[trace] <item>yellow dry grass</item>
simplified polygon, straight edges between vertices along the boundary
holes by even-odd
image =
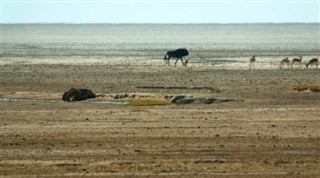
[[[167,101],[162,100],[150,99],[137,99],[139,100],[134,100],[130,101],[130,103],[126,105],[129,106],[161,106],[170,105],[171,103]]]
[[[320,92],[320,84],[318,85],[298,85],[293,88],[294,91],[307,91]]]

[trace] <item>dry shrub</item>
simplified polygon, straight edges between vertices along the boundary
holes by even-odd
[[[129,106],[161,106],[170,105],[171,103],[167,101],[160,100],[150,99],[139,99],[137,100],[133,100],[128,104],[126,105]]]
[[[315,92],[320,92],[320,85],[298,85],[294,87],[293,90],[296,91],[305,91],[307,90]]]

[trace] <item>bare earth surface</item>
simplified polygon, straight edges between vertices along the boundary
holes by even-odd
[[[142,97],[142,99],[153,99],[164,100],[165,96],[187,95],[195,97],[207,97],[236,99],[240,101],[215,104],[197,104],[154,106],[132,106],[91,103],[72,103],[62,102],[54,103],[30,102],[0,102],[0,177],[59,177],[67,176],[71,177],[140,176],[233,177],[320,177],[320,92],[296,92],[291,89],[298,84],[320,84],[320,70],[304,70],[300,69],[290,70],[262,69],[252,70],[226,70],[207,67],[157,66],[139,65],[135,66],[115,65],[82,65],[10,64],[1,66],[0,98],[61,99],[63,93],[71,88],[88,88],[101,95],[94,100],[109,100],[112,96],[125,93]],[[200,86],[218,88],[214,92],[203,89],[153,89],[139,88],[140,86],[163,87],[169,86],[180,87]]]

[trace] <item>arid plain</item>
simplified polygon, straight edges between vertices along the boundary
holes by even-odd
[[[230,177],[320,177],[320,155],[320,97],[319,92],[305,91],[293,91],[293,87],[300,84],[320,84],[320,70],[297,69],[293,70],[259,69],[259,63],[256,70],[239,69],[221,69],[191,64],[187,67],[158,65],[124,65],[28,64],[1,64],[1,74],[0,97],[5,98],[61,99],[63,93],[71,88],[88,88],[99,95],[95,100],[129,101],[136,100],[165,101],[168,96],[186,95],[190,97],[211,97],[221,99],[236,99],[236,102],[208,104],[194,104],[152,106],[145,102],[145,106],[116,105],[86,102],[1,102],[0,121],[1,152],[0,171],[1,177],[61,177],[65,176],[74,177],[155,176]],[[113,99],[117,94],[121,95],[126,94],[132,97]],[[191,86],[216,88],[213,90],[192,88]]]

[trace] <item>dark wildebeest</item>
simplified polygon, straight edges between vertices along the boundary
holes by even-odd
[[[170,58],[177,58],[176,62],[175,63],[176,66],[177,61],[180,59],[183,65],[184,63],[182,59],[182,57],[189,55],[189,54],[188,50],[184,48],[179,48],[181,49],[178,49],[174,51],[168,51],[164,57],[164,59],[166,63],[166,64],[170,65]]]

